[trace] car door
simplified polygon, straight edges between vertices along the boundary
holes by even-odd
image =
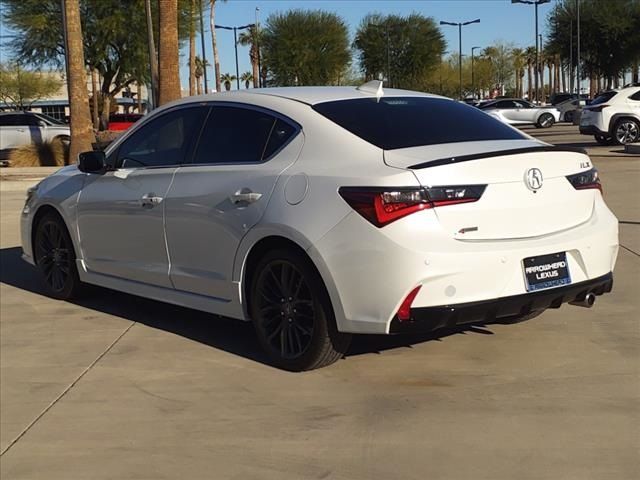
[[[515,108],[511,112],[512,117],[514,121],[518,122],[527,123],[534,123],[535,121],[536,109],[532,105],[527,102],[518,100],[511,101]]]
[[[31,143],[29,126],[25,122],[24,117],[27,115],[19,114],[7,114],[0,116],[0,150],[17,148],[24,145],[28,145]]]
[[[88,174],[78,202],[78,224],[81,250],[87,269],[91,272],[168,288],[172,287],[169,277],[169,266],[164,229],[164,200],[176,170],[188,155],[209,109],[202,106],[182,106],[164,113],[152,119],[133,132],[109,156],[109,162],[116,168],[101,175]]]
[[[271,112],[246,106],[217,104],[213,106],[203,130],[191,164],[181,167],[176,173],[166,204],[166,234],[171,262],[170,277],[175,289],[225,300],[233,299],[233,286],[231,282],[234,257],[242,237],[259,221],[264,212],[277,179],[281,172],[295,161],[303,144],[299,126],[292,121]]]
[[[499,100],[496,105],[496,109],[498,109],[505,119],[506,119],[510,122],[514,122],[517,121],[515,114],[515,103],[510,100]]]

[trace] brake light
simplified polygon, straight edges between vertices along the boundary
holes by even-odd
[[[397,312],[397,316],[398,320],[403,321],[407,321],[411,319],[411,306],[414,300],[421,288],[421,284],[411,291],[403,301],[399,308]]]
[[[587,108],[589,110],[593,112],[600,112],[605,108],[609,106],[609,105],[604,104],[606,105],[591,106]]]
[[[591,170],[586,171],[571,175],[566,177],[573,187],[578,190],[589,189],[598,189],[602,193],[602,185],[601,185],[598,172],[596,168],[592,168]]]
[[[338,192],[348,204],[362,216],[377,227],[382,227],[406,216],[421,210],[437,207],[462,203],[475,202],[480,198],[487,185],[472,185],[470,186],[452,186],[434,187],[425,189],[421,188],[393,187],[384,188],[368,187],[341,187]]]

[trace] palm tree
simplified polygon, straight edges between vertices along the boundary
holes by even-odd
[[[224,85],[227,92],[231,89],[231,84],[237,77],[231,74],[227,73],[221,75],[220,81],[224,83]]]
[[[196,83],[197,81],[195,73],[196,67],[195,63],[196,39],[196,0],[190,0],[189,21],[189,91],[189,95],[196,95]]]
[[[255,25],[246,30],[241,33],[238,38],[238,44],[245,46],[250,46],[249,54],[253,72],[252,77],[254,88],[258,88],[260,54],[258,48],[259,43],[257,36],[258,34]]]
[[[215,78],[216,90],[218,93],[221,89],[221,79],[219,57],[216,38],[215,19],[215,5],[217,0],[210,0],[210,26],[212,37],[212,45],[214,60],[214,66]],[[226,2],[226,0],[222,0],[220,1]]]
[[[203,91],[203,86],[201,80],[204,74],[204,69],[210,66],[209,62],[205,60],[204,62],[199,56],[195,56],[195,67],[196,87],[197,95],[201,95]]]
[[[177,0],[159,0],[159,89],[158,102],[160,106],[166,103],[181,98],[181,93],[179,71],[178,19],[178,15]]]
[[[70,131],[71,135],[69,161],[74,162],[77,158],[79,153],[91,150],[95,140],[95,136],[92,125],[88,98],[87,81],[84,58],[82,30],[80,16],[79,0],[64,0],[64,24],[66,43],[66,58],[68,78],[68,91],[71,121]]]
[[[532,80],[533,76],[533,67],[536,62],[536,51],[534,47],[527,47],[524,52],[525,59],[526,59],[527,71],[528,97],[530,102],[533,98],[533,92],[534,88]]]
[[[254,89],[255,87],[255,78],[251,72],[245,72],[241,75],[240,80],[245,83],[245,88],[249,89],[249,85],[251,81],[254,81]]]
[[[524,75],[524,68],[526,64],[526,60],[523,49],[515,48],[512,51],[515,73],[515,86],[516,96],[520,98],[523,96],[523,87],[522,82]]]

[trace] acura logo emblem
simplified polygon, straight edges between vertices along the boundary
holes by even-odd
[[[526,174],[525,179],[526,184],[529,189],[535,191],[541,188],[543,183],[543,176],[541,171],[537,168],[532,168],[527,170]]]

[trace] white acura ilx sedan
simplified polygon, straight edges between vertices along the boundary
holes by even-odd
[[[377,81],[358,87],[273,88],[186,98],[149,114],[103,152],[81,153],[78,165],[65,167],[30,190],[22,215],[22,245],[25,259],[39,268],[49,293],[59,299],[73,298],[86,283],[253,322],[260,342],[275,365],[291,370],[306,370],[330,364],[345,354],[352,334],[422,332],[459,325],[518,321],[567,302],[590,307],[597,296],[610,291],[618,246],[618,222],[603,201],[597,172],[584,152],[543,144],[474,108],[445,98],[409,91],[383,90]]]

